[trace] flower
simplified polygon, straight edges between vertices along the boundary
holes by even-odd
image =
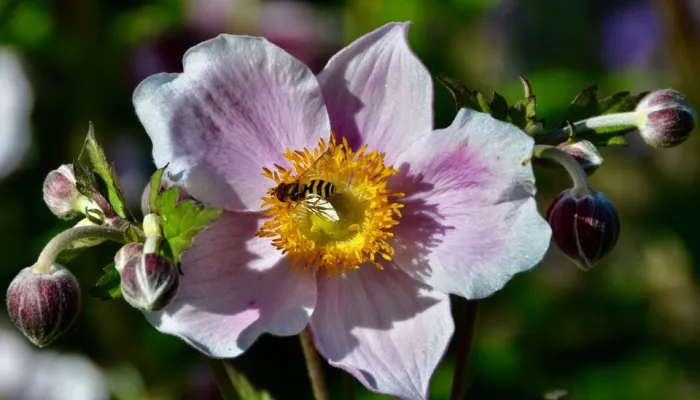
[[[136,111],[152,141],[155,163],[169,172],[190,195],[205,204],[228,210],[214,224],[194,238],[194,244],[181,257],[183,275],[178,296],[162,312],[146,313],[148,320],[163,332],[176,335],[208,355],[222,358],[239,356],[262,334],[295,335],[308,325],[318,350],[333,365],[347,370],[372,391],[409,399],[426,399],[429,381],[454,331],[449,299],[450,293],[473,299],[487,296],[502,288],[515,273],[529,269],[541,260],[549,244],[551,230],[536,209],[531,158],[533,140],[516,127],[471,110],[461,110],[450,127],[433,131],[432,78],[407,43],[408,24],[390,23],[362,37],[335,55],[316,77],[306,66],[263,38],[223,35],[190,49],[184,57],[184,74],[156,74],[140,84],[133,96]],[[280,184],[292,184],[308,169],[302,180],[323,196],[312,206],[299,207],[274,195]],[[333,195],[323,182],[334,184],[337,195]]]

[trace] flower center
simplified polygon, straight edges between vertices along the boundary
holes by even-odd
[[[325,268],[329,278],[334,274],[339,275],[350,269],[358,269],[363,263],[371,263],[380,269],[384,269],[377,257],[391,262],[395,250],[386,240],[394,235],[389,230],[399,223],[401,203],[392,202],[391,198],[403,197],[404,193],[392,193],[387,186],[387,178],[397,173],[398,169],[384,165],[384,154],[377,151],[366,152],[368,146],[362,146],[356,153],[349,147],[346,138],[339,145],[332,134],[329,143],[321,139],[317,148],[312,151],[306,149],[293,151],[288,148],[283,155],[293,164],[290,170],[275,164],[275,172],[263,167],[263,175],[274,181],[275,185],[262,200],[263,214],[271,218],[265,222],[256,235],[260,237],[271,237],[274,246],[292,258],[292,270],[302,263],[304,272],[313,267],[315,272]]]

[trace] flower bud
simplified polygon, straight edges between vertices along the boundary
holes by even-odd
[[[67,164],[61,166],[57,169],[50,172],[45,179],[43,189],[43,196],[45,202],[53,214],[63,219],[70,219],[78,215],[73,207],[80,195],[76,186],[76,180],[72,164]]]
[[[559,145],[558,147],[565,151],[577,161],[586,173],[587,175],[591,175],[604,161],[595,145],[589,141],[584,140],[565,142]]]
[[[53,264],[48,273],[35,272],[31,266],[22,270],[11,283],[7,292],[7,306],[9,315],[19,330],[33,343],[39,347],[45,347],[69,329],[78,316],[82,303],[80,287],[76,279],[72,273],[58,264]]]
[[[619,236],[620,224],[618,212],[615,206],[600,192],[595,192],[579,198],[573,196],[570,188],[559,194],[547,211],[547,219],[552,229],[552,235],[558,247],[568,256],[583,270],[588,270],[595,266],[599,261],[613,249]]]
[[[143,311],[155,311],[165,308],[175,296],[179,288],[179,275],[177,270],[171,262],[156,253],[140,254],[129,260],[121,271],[122,296],[132,306]]]
[[[128,243],[119,249],[114,258],[115,267],[120,273],[129,261],[134,258],[142,254],[144,247],[142,243],[132,242]]]
[[[672,147],[685,142],[696,125],[697,114],[683,95],[673,89],[666,89],[652,92],[642,99],[635,110],[643,114],[643,119],[639,126],[640,134],[648,144],[654,147]]]

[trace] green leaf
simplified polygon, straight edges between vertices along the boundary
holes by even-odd
[[[492,100],[490,104],[490,114],[495,118],[502,121],[508,121],[508,106],[505,98],[496,92],[494,92]]]
[[[155,201],[157,210],[162,220],[165,238],[173,255],[173,262],[178,264],[180,255],[188,248],[192,245],[192,240],[194,236],[213,222],[221,215],[222,210],[199,205],[196,204],[194,200],[189,200],[178,202],[180,190],[177,188],[171,188],[161,193]]]
[[[153,213],[157,210],[156,203],[158,196],[161,191],[161,187],[162,177],[167,166],[167,165],[162,168],[158,169],[152,176],[150,180],[149,206]]]
[[[94,297],[103,300],[109,300],[116,299],[121,297],[121,282],[119,273],[116,269],[115,264],[111,262],[104,270],[104,274],[93,287],[90,287],[89,294]]]
[[[629,92],[620,92],[605,98],[601,98],[598,87],[594,85],[583,89],[576,97],[565,113],[561,126],[565,126],[565,121],[575,122],[601,115],[616,113],[633,111],[637,105],[648,92],[643,92],[632,96]]]
[[[243,374],[235,370],[229,366],[226,367],[233,386],[242,400],[275,400],[267,391],[256,389]]]
[[[112,165],[108,164],[104,152],[95,139],[93,126],[90,122],[88,133],[82,150],[75,165],[76,175],[78,183],[78,190],[83,194],[92,198],[92,192],[96,191],[104,195],[118,216],[124,219],[129,219],[133,220],[126,204],[121,186]]]
[[[622,136],[616,136],[609,138],[607,142],[606,143],[607,146],[619,146],[624,147],[628,145],[626,139]]]
[[[463,82],[450,78],[441,76],[437,76],[437,80],[447,88],[454,97],[457,110],[463,108],[467,108],[482,112],[489,112],[490,108],[488,104],[480,93],[469,88]]]

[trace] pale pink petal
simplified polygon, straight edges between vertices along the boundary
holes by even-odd
[[[344,369],[352,374],[370,390],[404,399],[426,399],[431,377],[446,349],[454,330],[448,295],[435,291],[411,278],[402,271],[388,265],[382,272],[369,264],[356,271],[350,271],[343,275],[328,279],[321,277],[318,283],[319,290],[316,308],[311,319],[311,326],[317,349],[333,365]]]
[[[397,165],[402,171],[391,183],[392,190],[407,193],[401,223],[393,230],[397,238],[394,242],[397,264],[412,275],[438,290],[459,295],[470,299],[485,297],[502,288],[514,274],[530,269],[542,259],[549,245],[551,232],[549,226],[536,210],[534,177],[530,160],[534,141],[517,127],[494,119],[487,114],[462,109],[450,127],[436,131],[417,143],[399,158]]]
[[[147,319],[160,331],[178,336],[194,347],[211,357],[224,358],[235,357],[252,345],[259,335],[266,332],[281,336],[298,334],[305,326],[316,302],[316,289],[315,278],[310,274],[290,271],[290,260],[274,248],[268,239],[261,239],[254,236],[262,221],[257,213],[226,213],[208,229],[196,236],[193,246],[182,255],[182,272],[179,294],[163,312],[147,313]]]
[[[318,77],[331,120],[332,130],[339,136],[346,137],[354,148],[367,143],[370,150],[377,149],[387,152],[387,161],[391,164],[397,155],[418,139],[432,131],[433,117],[432,105],[433,97],[432,79],[426,68],[411,50],[407,40],[409,23],[390,23],[358,39],[333,57]]]
[[[189,49],[184,58],[184,74],[157,74],[143,81],[134,92],[133,101],[138,115],[153,143],[153,155],[158,168],[170,163],[168,170],[174,180],[182,180],[188,192],[195,198],[208,204],[233,210],[259,210],[262,196],[270,185],[270,181],[260,175],[263,167],[273,168],[273,163],[287,164],[280,154],[287,148],[316,147],[319,137],[329,138],[330,127],[322,96],[315,77],[306,66],[263,38],[227,35],[222,35]]]

